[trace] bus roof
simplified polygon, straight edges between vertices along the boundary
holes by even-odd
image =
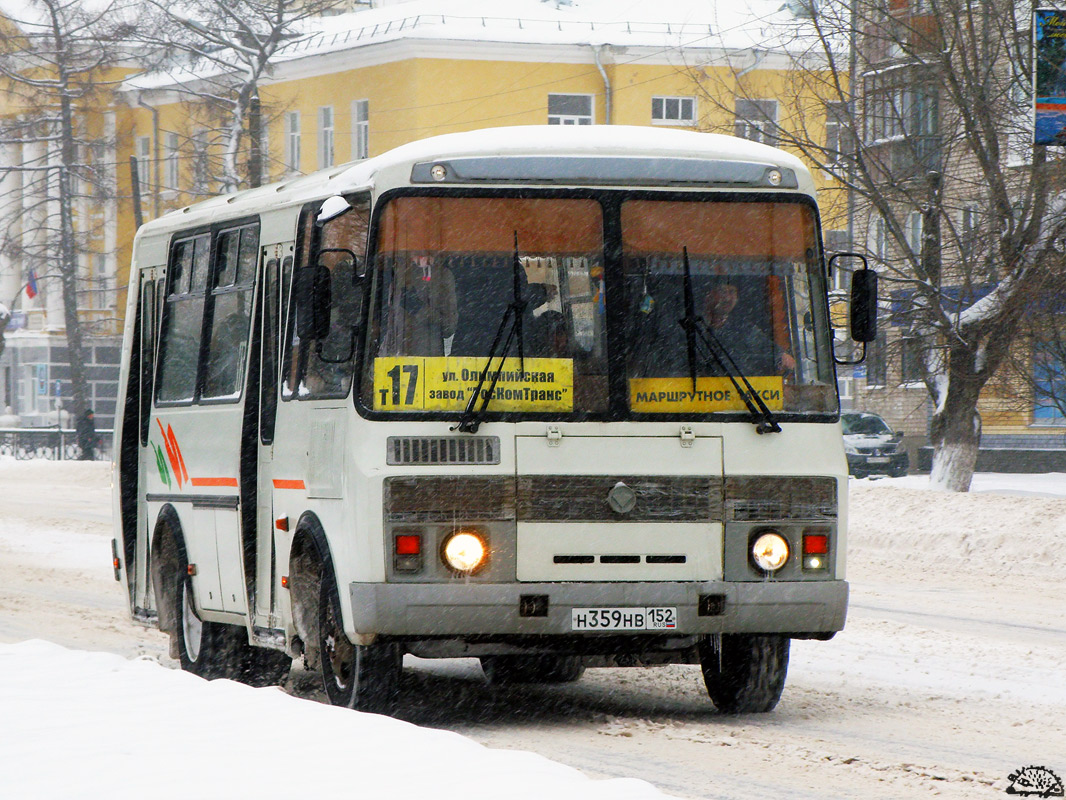
[[[494,128],[436,136],[406,144],[370,159],[335,166],[305,176],[210,199],[167,214],[142,226],[143,234],[157,234],[262,212],[266,208],[278,208],[360,189],[410,185],[413,166],[419,163],[478,158],[526,158],[527,163],[548,163],[578,158],[588,161],[629,158],[666,159],[744,163],[771,166],[792,171],[796,179],[790,187],[813,196],[815,189],[808,170],[797,157],[776,148],[726,135],[638,126],[554,126],[545,125]],[[599,180],[559,178],[560,186],[601,185]],[[643,182],[644,187],[657,185],[653,177]],[[461,178],[451,183],[464,183]]]

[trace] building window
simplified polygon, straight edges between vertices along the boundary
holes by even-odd
[[[960,220],[959,243],[960,251],[963,261],[968,262],[975,257],[977,249],[978,225],[978,207],[974,205],[966,205],[961,209]]]
[[[850,251],[847,230],[825,230],[824,235],[824,247],[827,261],[833,254]],[[845,291],[850,285],[850,271],[842,267],[843,263],[854,261],[854,259],[839,259],[834,266],[832,273],[832,282],[831,291]]]
[[[284,161],[286,170],[290,172],[299,171],[301,162],[301,147],[300,112],[286,112],[284,117],[285,129],[285,150]]]
[[[593,125],[593,95],[561,94],[548,94],[548,124],[559,125]]]
[[[332,106],[318,108],[318,168],[326,168],[334,165],[334,111]]]
[[[887,376],[886,341],[883,327],[878,332],[875,340],[867,344],[866,357],[866,388],[882,388],[886,385]]]
[[[864,76],[865,132],[866,141],[870,143],[901,139],[905,137],[930,137],[937,134],[938,126],[937,96],[933,87],[917,85],[916,74],[912,69],[901,68],[877,72]]]
[[[923,362],[924,350],[922,339],[915,337],[904,337],[901,341],[901,383],[905,386],[922,384],[924,376]]]
[[[1032,365],[1032,375],[1034,387],[1033,423],[1037,425],[1052,425],[1061,426],[1066,420],[1066,362],[1063,358],[1062,340],[1059,331],[1052,331],[1049,336],[1038,336],[1033,342]]]
[[[163,137],[164,185],[165,189],[176,191],[179,187],[179,153],[178,134],[174,132],[165,132]]]
[[[873,258],[878,265],[882,265],[887,263],[888,237],[887,225],[885,219],[879,215],[873,219],[869,232],[868,248]]]
[[[652,97],[651,119],[653,124],[674,125],[694,125],[696,121],[695,116],[696,101],[694,97]]]
[[[855,140],[851,125],[851,119],[847,102],[832,102],[827,104],[826,124],[825,161],[827,166],[841,165],[846,157],[855,153]]]
[[[772,145],[777,143],[777,124],[778,104],[776,100],[754,100],[736,99],[734,134],[741,138]]]
[[[149,136],[137,137],[136,144],[137,170],[138,180],[141,192],[145,193],[150,190],[149,183],[149,166],[151,159],[151,140]]]
[[[919,211],[913,211],[908,214],[906,222],[906,231],[907,243],[911,251],[917,259],[921,259],[923,247],[922,235],[923,229],[923,214]]]
[[[352,155],[353,161],[368,158],[369,154],[369,101],[364,99],[352,101],[352,128],[353,132],[352,149]]]

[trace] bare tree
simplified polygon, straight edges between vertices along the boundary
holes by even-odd
[[[19,5],[19,12],[6,14],[10,27],[0,39],[0,78],[5,94],[5,114],[0,120],[0,146],[20,156],[0,165],[0,175],[18,175],[22,189],[15,202],[5,197],[2,248],[28,272],[32,269],[46,282],[60,287],[69,357],[72,392],[68,409],[78,418],[87,407],[88,389],[83,356],[83,328],[79,313],[85,285],[78,266],[98,238],[90,215],[78,211],[113,196],[113,165],[107,161],[115,143],[106,130],[93,131],[86,121],[104,104],[117,76],[108,72],[130,53],[123,45],[132,30],[123,7],[117,2],[87,6],[79,0],[30,0]]]
[[[205,160],[199,170],[210,172],[206,179],[217,183],[224,193],[259,184],[261,174],[259,88],[261,80],[268,75],[282,48],[307,34],[307,21],[343,4],[344,0],[193,0],[180,6],[160,0],[147,0],[155,11],[153,24],[146,26],[146,40],[160,55],[156,70],[172,79],[169,88],[183,95],[194,132],[187,134]],[[222,157],[207,159],[214,144]]]
[[[735,92],[736,107],[719,109],[737,115],[738,127],[747,123],[778,145],[796,151],[850,192],[853,242],[870,253],[887,286],[885,322],[902,338],[915,379],[923,381],[933,406],[930,436],[934,450],[931,482],[940,489],[968,491],[982,434],[978,400],[983,388],[1012,351],[1034,299],[1049,291],[1050,271],[1044,268],[1066,226],[1066,202],[1055,193],[1060,171],[1042,148],[1031,150],[1029,121],[1031,6],[1006,0],[975,3],[965,0],[854,0],[847,8],[831,3],[806,5],[803,20],[793,23],[788,93],[776,118],[759,109],[759,91],[740,67],[723,77],[708,70],[690,69],[705,102],[713,105],[725,86]]]

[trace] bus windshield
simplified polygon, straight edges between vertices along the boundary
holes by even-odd
[[[807,203],[721,200],[721,195],[663,199],[630,196],[608,202],[605,197],[397,196],[388,201],[378,217],[372,294],[362,396],[364,406],[375,412],[464,412],[488,366],[480,392],[488,414],[611,416],[747,414],[747,408],[728,370],[702,346],[692,354],[684,326],[686,282],[705,337],[722,347],[770,410],[786,414],[835,412],[836,402],[815,211]],[[605,231],[620,231],[622,241],[605,241]],[[501,364],[507,337],[513,339]],[[608,353],[608,341],[620,352]]]
[[[824,289],[813,210],[805,204],[790,202],[724,202],[701,199],[692,201],[630,200],[622,204],[623,271],[626,291],[627,373],[631,410],[650,413],[695,413],[710,411],[738,411],[744,408],[729,370],[745,376],[772,411],[832,411],[837,404],[824,308]],[[694,353],[681,320],[686,319],[685,283],[692,296],[692,311],[702,322]]]

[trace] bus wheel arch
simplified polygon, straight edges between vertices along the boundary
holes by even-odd
[[[402,649],[395,643],[356,644],[352,642],[344,628],[342,616],[341,590],[335,574],[331,555],[321,525],[313,515],[305,514],[300,521],[290,554],[290,587],[294,625],[304,644],[304,656],[308,667],[319,672],[323,682],[323,688],[331,704],[377,713],[390,713],[398,690],[402,663]]]
[[[319,595],[323,572],[333,575],[332,558],[321,523],[313,513],[305,512],[299,519],[289,553],[289,588],[293,624],[301,641],[305,662],[310,669],[319,669],[319,643]]]
[[[189,563],[180,522],[176,509],[168,503],[159,511],[153,533],[150,552],[150,569],[160,630],[170,635],[170,656],[175,659],[179,658],[176,634],[179,621],[177,613],[177,598],[181,583],[179,574],[180,566]]]

